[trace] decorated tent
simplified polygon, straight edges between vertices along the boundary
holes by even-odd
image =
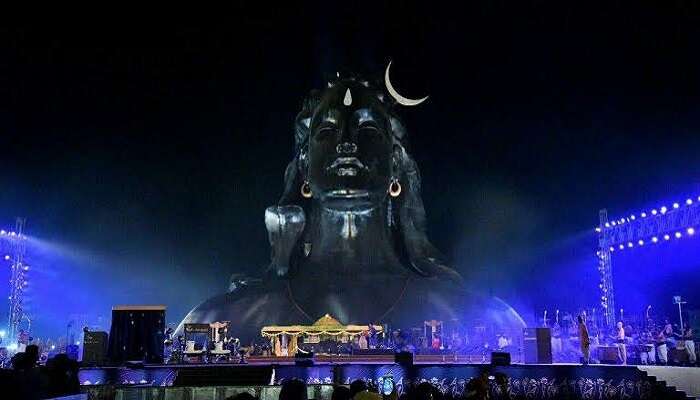
[[[356,336],[366,333],[370,330],[370,325],[344,325],[328,314],[326,314],[311,325],[271,326],[262,327],[261,335],[271,339],[272,348],[275,355],[281,356],[288,355],[290,356],[295,354],[298,348],[297,343],[300,336],[304,338],[311,339],[310,342],[316,342],[327,339],[345,342],[351,340]],[[378,333],[383,333],[383,327],[379,325],[373,325],[373,329]]]

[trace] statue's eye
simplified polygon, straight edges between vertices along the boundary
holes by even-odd
[[[338,128],[334,125],[329,124],[325,124],[325,125],[320,126],[317,131],[317,135],[318,139],[322,139],[338,132]]]
[[[371,122],[364,122],[359,126],[358,131],[362,134],[376,134],[380,132],[379,128],[378,127],[375,123]]]

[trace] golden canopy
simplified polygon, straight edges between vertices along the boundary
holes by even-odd
[[[311,325],[270,326],[266,326],[262,328],[261,333],[262,337],[275,337],[281,335],[289,335],[293,336],[304,335],[323,335],[336,336],[340,335],[353,336],[359,335],[370,330],[369,325],[344,325],[328,314],[326,314]],[[380,325],[373,325],[374,329],[379,333],[383,332],[383,327]]]

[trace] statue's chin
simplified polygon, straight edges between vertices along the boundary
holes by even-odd
[[[376,207],[376,199],[369,190],[357,189],[333,189],[324,193],[321,199],[322,205],[326,208],[348,211],[353,211],[370,209]]]

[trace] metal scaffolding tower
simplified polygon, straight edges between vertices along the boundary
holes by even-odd
[[[15,230],[4,234],[10,240],[11,252],[9,256],[12,263],[11,267],[10,290],[9,300],[10,308],[8,318],[8,337],[12,342],[17,338],[18,328],[22,320],[25,316],[23,305],[24,297],[24,290],[27,284],[26,278],[26,274],[29,268],[24,261],[25,247],[25,239],[24,230],[26,219],[17,217],[16,221]]]
[[[600,280],[599,287],[601,295],[601,306],[603,310],[604,321],[607,328],[611,328],[616,324],[615,305],[615,297],[613,283],[611,257],[611,253],[604,233],[599,236],[599,248],[597,253],[598,259],[598,269],[600,276]],[[607,210],[604,209],[599,211],[600,226],[604,226],[609,225],[607,214]]]
[[[595,228],[599,235],[598,240],[598,268],[600,275],[600,286],[601,304],[604,310],[606,325],[611,328],[616,322],[615,297],[611,262],[612,256],[615,252],[632,250],[636,247],[648,245],[658,245],[671,240],[676,240],[695,236],[696,229],[700,229],[700,196],[696,198],[688,198],[683,202],[675,202],[668,206],[662,206],[613,220],[608,220],[607,210],[603,209],[599,214],[599,226]]]

